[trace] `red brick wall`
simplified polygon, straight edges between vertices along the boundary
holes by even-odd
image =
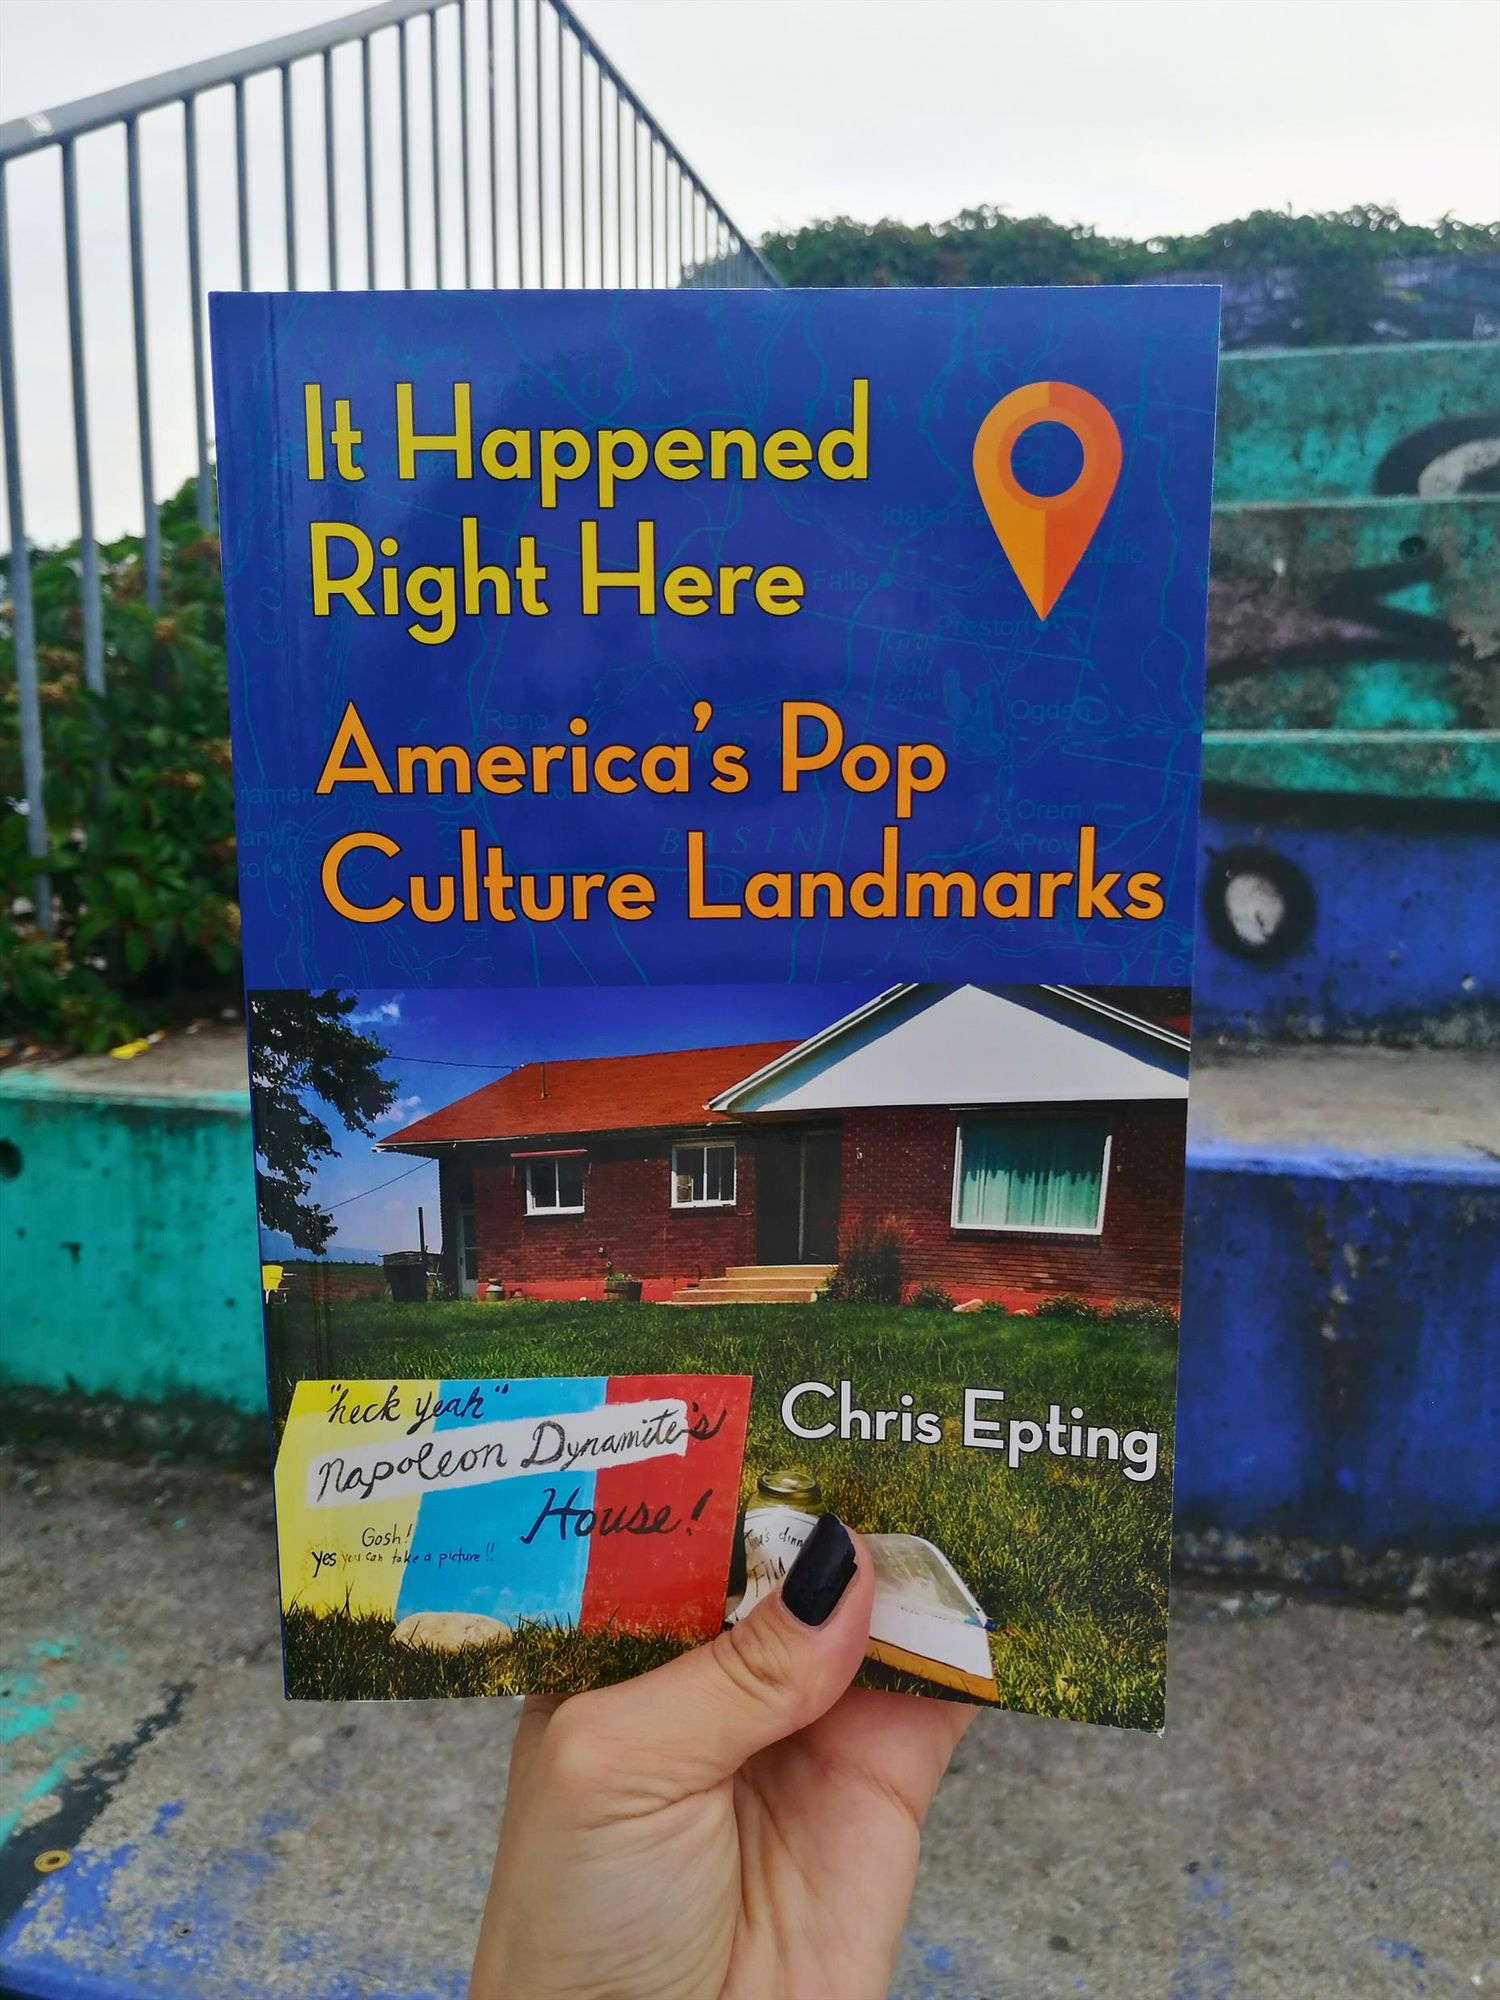
[[[977,1296],[1024,1308],[1047,1296],[1068,1293],[1105,1305],[1123,1298],[1156,1300],[1175,1305],[1179,1295],[1186,1112],[1184,1104],[1078,1105],[1075,1110],[1108,1117],[1113,1131],[1103,1232],[1098,1238],[956,1231],[950,1222],[957,1113],[932,1109],[857,1110],[844,1113],[841,1233],[896,1215],[910,1232],[905,1268],[911,1281],[939,1283],[958,1300]]]
[[[480,1278],[532,1296],[572,1298],[601,1295],[604,1266],[601,1245],[614,1268],[647,1281],[645,1296],[659,1298],[700,1276],[721,1275],[728,1265],[755,1262],[754,1151],[742,1141],[738,1149],[735,1207],[675,1210],[671,1205],[671,1136],[589,1142],[583,1215],[527,1216],[523,1166],[505,1159],[473,1168]]]

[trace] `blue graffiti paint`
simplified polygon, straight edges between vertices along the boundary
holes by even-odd
[[[1478,1041],[1492,1034],[1500,997],[1500,928],[1492,919],[1500,882],[1496,842],[1482,831],[1407,829],[1373,820],[1355,831],[1340,825],[1269,825],[1209,809],[1201,827],[1200,900],[1206,892],[1213,855],[1251,845],[1267,847],[1299,868],[1313,887],[1316,909],[1305,941],[1281,960],[1249,961],[1226,950],[1205,927],[1199,929],[1194,994],[1195,1027],[1200,1034],[1356,1040],[1408,1031],[1420,1038],[1424,1026],[1438,1020]]]

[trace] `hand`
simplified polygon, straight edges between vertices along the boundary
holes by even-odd
[[[833,1516],[823,1516],[777,1593],[713,1641],[635,1680],[570,1698],[529,1698],[514,1745],[504,1823],[470,1988],[470,2000],[883,2000],[915,1878],[923,1819],[972,1709],[947,1702],[849,1688],[868,1636],[874,1582],[868,1554]]]

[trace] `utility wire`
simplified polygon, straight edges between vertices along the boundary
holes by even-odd
[[[492,1073],[498,1070],[508,1073],[525,1065],[525,1061],[519,1063],[497,1060],[493,1062],[469,1061],[450,1059],[413,1057],[386,1050],[384,1060],[430,1066],[460,1067],[485,1070]]]
[[[361,1191],[355,1195],[329,1205],[329,1212],[364,1198],[368,1195],[392,1186],[424,1168],[433,1164],[430,1160],[423,1158],[402,1173],[384,1182]]]

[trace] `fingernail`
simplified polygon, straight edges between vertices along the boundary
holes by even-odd
[[[801,1622],[814,1628],[822,1625],[834,1611],[856,1571],[857,1561],[852,1539],[841,1521],[834,1514],[822,1514],[785,1576],[782,1591],[783,1605]]]

